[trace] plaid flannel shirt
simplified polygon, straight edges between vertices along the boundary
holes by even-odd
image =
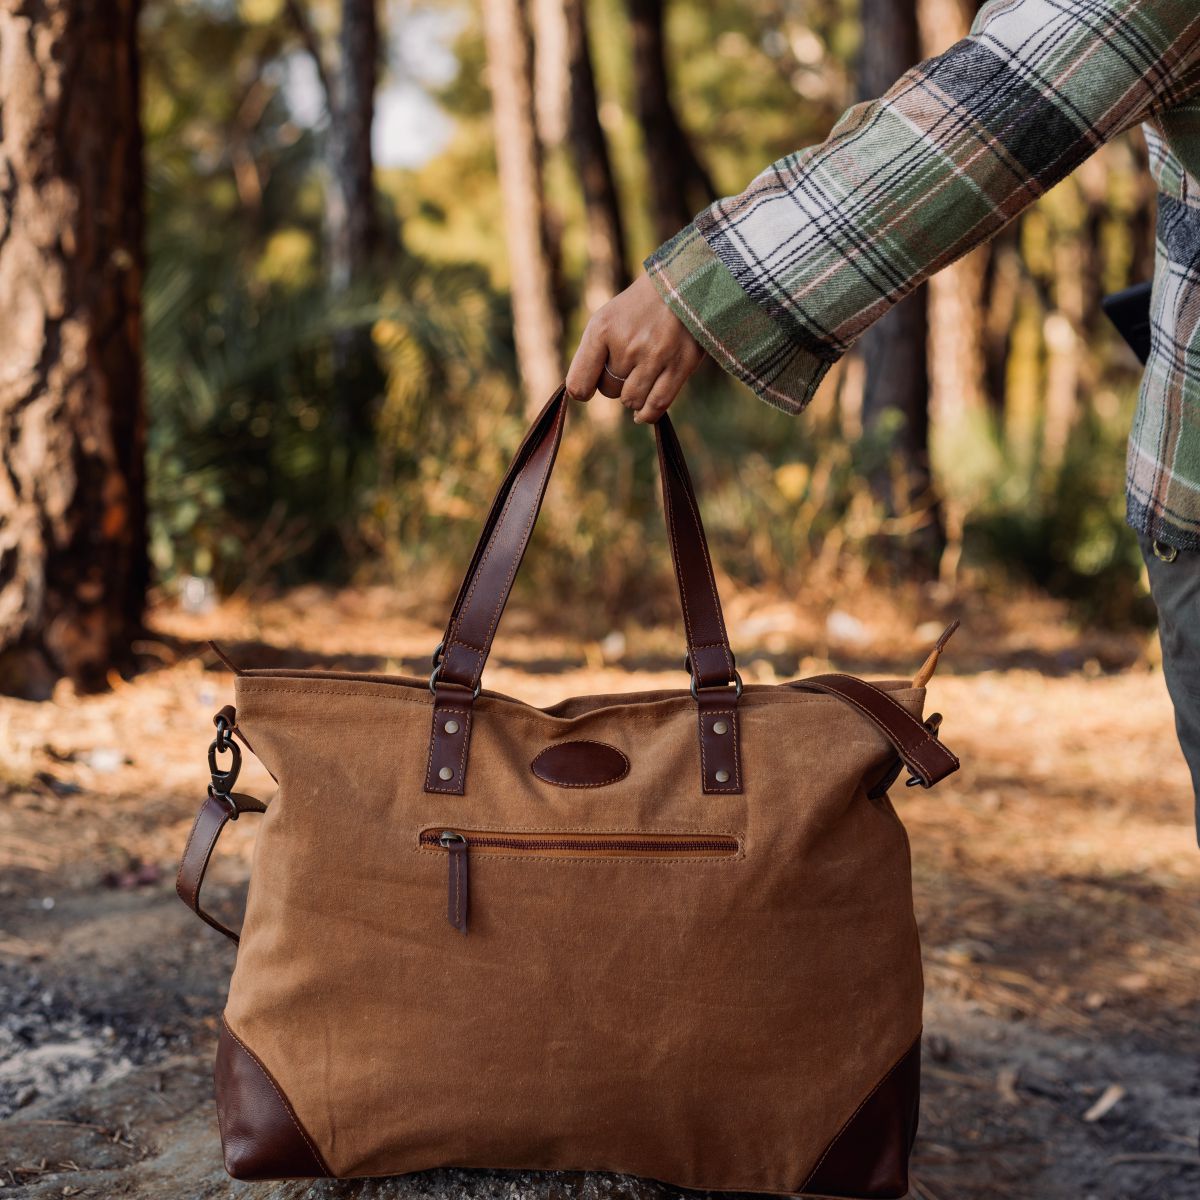
[[[668,304],[714,359],[768,402],[792,414],[804,408],[828,369],[873,322],[930,276],[988,239],[1108,140],[1138,124],[1144,125],[1160,195],[1152,347],[1130,440],[1127,489],[1129,521],[1137,530],[1183,548],[1200,548],[1200,0],[993,0],[982,9],[970,34],[949,51],[912,69],[880,100],[855,106],[842,117],[825,143],[780,159],[759,175],[741,195],[719,200],[646,260],[647,270]]]

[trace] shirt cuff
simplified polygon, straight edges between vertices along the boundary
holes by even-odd
[[[748,296],[692,223],[646,258],[644,268],[666,303],[713,359],[732,375],[750,387],[762,400],[792,415],[804,410],[837,356],[822,358],[791,340],[769,314]]]

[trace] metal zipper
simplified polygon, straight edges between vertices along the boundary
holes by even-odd
[[[447,919],[461,933],[466,934],[469,899],[469,853],[507,853],[579,857],[635,857],[658,858],[683,857],[706,858],[736,856],[739,850],[738,838],[727,835],[682,834],[544,833],[516,833],[430,828],[419,833],[419,845],[426,848],[439,848],[447,853],[448,865]]]

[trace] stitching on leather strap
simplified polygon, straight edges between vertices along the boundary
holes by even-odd
[[[176,879],[176,890],[182,895],[184,891],[184,871],[188,861],[189,852],[198,829],[209,802],[207,797],[192,825],[179,866]]]
[[[930,764],[923,752],[932,749],[938,757],[943,755],[957,767],[961,765],[959,759],[938,739],[934,737],[922,723],[910,717],[915,728],[911,727],[903,734],[887,721],[883,715],[868,708],[849,689],[843,690],[830,687],[830,691],[850,703],[891,736],[905,761],[911,760],[927,772],[937,769],[935,764]],[[848,680],[857,685],[870,686],[852,676],[834,675],[829,679]],[[896,704],[883,693],[878,693],[890,704]],[[896,714],[888,710],[889,717]],[[910,715],[900,709],[905,717]],[[914,745],[914,734],[918,738]]]
[[[435,700],[433,715],[433,727],[431,731],[427,768],[426,791],[447,794],[460,794],[465,791],[465,767],[473,710],[469,707],[448,706],[440,709]],[[460,758],[457,779],[458,786],[439,787],[434,783],[433,764],[434,750],[439,741],[438,718],[449,713],[463,717]]]
[[[224,818],[215,826],[204,851],[204,858],[201,869],[197,874],[192,896],[192,905],[196,910],[199,906],[198,899],[203,877],[206,873],[209,858],[214,850],[216,842],[225,823]]]
[[[731,674],[734,669],[731,652],[728,645],[728,636],[715,583],[713,568],[696,503],[690,489],[684,486],[683,491],[692,514],[697,537],[707,569],[707,579],[714,606],[714,613],[723,641],[719,644],[722,650]],[[681,487],[683,473],[681,470]]]
[[[467,612],[486,563],[491,555],[521,480],[539,450],[549,447],[546,454],[546,462],[540,475],[537,487],[539,496],[544,493],[555,456],[553,451],[554,429],[561,427],[565,419],[566,409],[565,403],[555,418],[548,439],[537,448],[515,477],[503,510],[497,521],[487,548],[479,563],[470,589],[448,641],[448,646],[455,644],[471,647],[458,638],[463,616]],[[515,557],[496,600],[484,642],[490,643],[502,611],[538,512],[539,505],[534,505],[521,535],[521,550]],[[482,670],[482,661],[471,678],[473,683]],[[476,650],[476,656],[482,659],[486,656],[486,651]]]

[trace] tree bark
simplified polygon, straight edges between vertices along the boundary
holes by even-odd
[[[343,0],[336,69],[329,80],[335,94],[330,97],[331,119],[327,143],[330,184],[327,212],[330,281],[335,293],[344,293],[371,269],[380,238],[375,205],[371,136],[373,124],[379,41],[375,0]]]
[[[929,458],[928,290],[924,287],[894,308],[862,338],[861,350],[867,370],[862,415],[865,435],[877,439],[887,459],[871,472],[870,485],[890,517],[910,517],[924,510],[927,516],[912,535],[904,539],[910,560],[923,557],[932,567],[944,543],[939,510],[934,500]],[[922,57],[916,0],[861,0],[863,44],[859,67],[859,92],[862,99],[876,99]]]
[[[671,100],[666,60],[664,29],[664,0],[628,0],[628,10],[633,32],[635,108],[644,139],[652,210],[656,233],[664,241],[689,223],[696,212],[716,198],[715,188],[679,119]]]
[[[626,259],[626,246],[617,190],[606,139],[598,114],[598,101],[590,48],[585,0],[564,0],[566,20],[570,89],[569,130],[572,152],[584,199],[587,234],[587,273],[585,281],[585,304],[588,311],[593,312],[626,287],[630,280]]]
[[[517,356],[529,412],[536,412],[561,381],[563,374],[561,354],[562,324],[555,301],[554,272],[546,232],[546,211],[541,158],[533,104],[532,73],[533,57],[525,4],[520,0],[486,0],[483,11],[496,146],[511,274],[511,292]]]
[[[0,690],[45,697],[57,677],[68,676],[83,690],[104,686],[109,669],[125,664],[143,615],[148,576],[145,528],[144,448],[145,432],[140,358],[143,202],[137,39],[138,0],[42,0],[37,6],[6,0],[0,4],[0,328],[5,332],[0,369]]]
[[[380,234],[375,201],[372,138],[379,45],[376,0],[343,0],[335,66],[328,74],[330,121],[326,142],[328,188],[326,210],[329,285],[334,301],[343,301],[379,272]],[[357,464],[373,441],[375,404],[383,385],[369,329],[351,328],[336,333],[333,340],[334,419],[345,457],[341,483],[346,501],[353,490]]]

